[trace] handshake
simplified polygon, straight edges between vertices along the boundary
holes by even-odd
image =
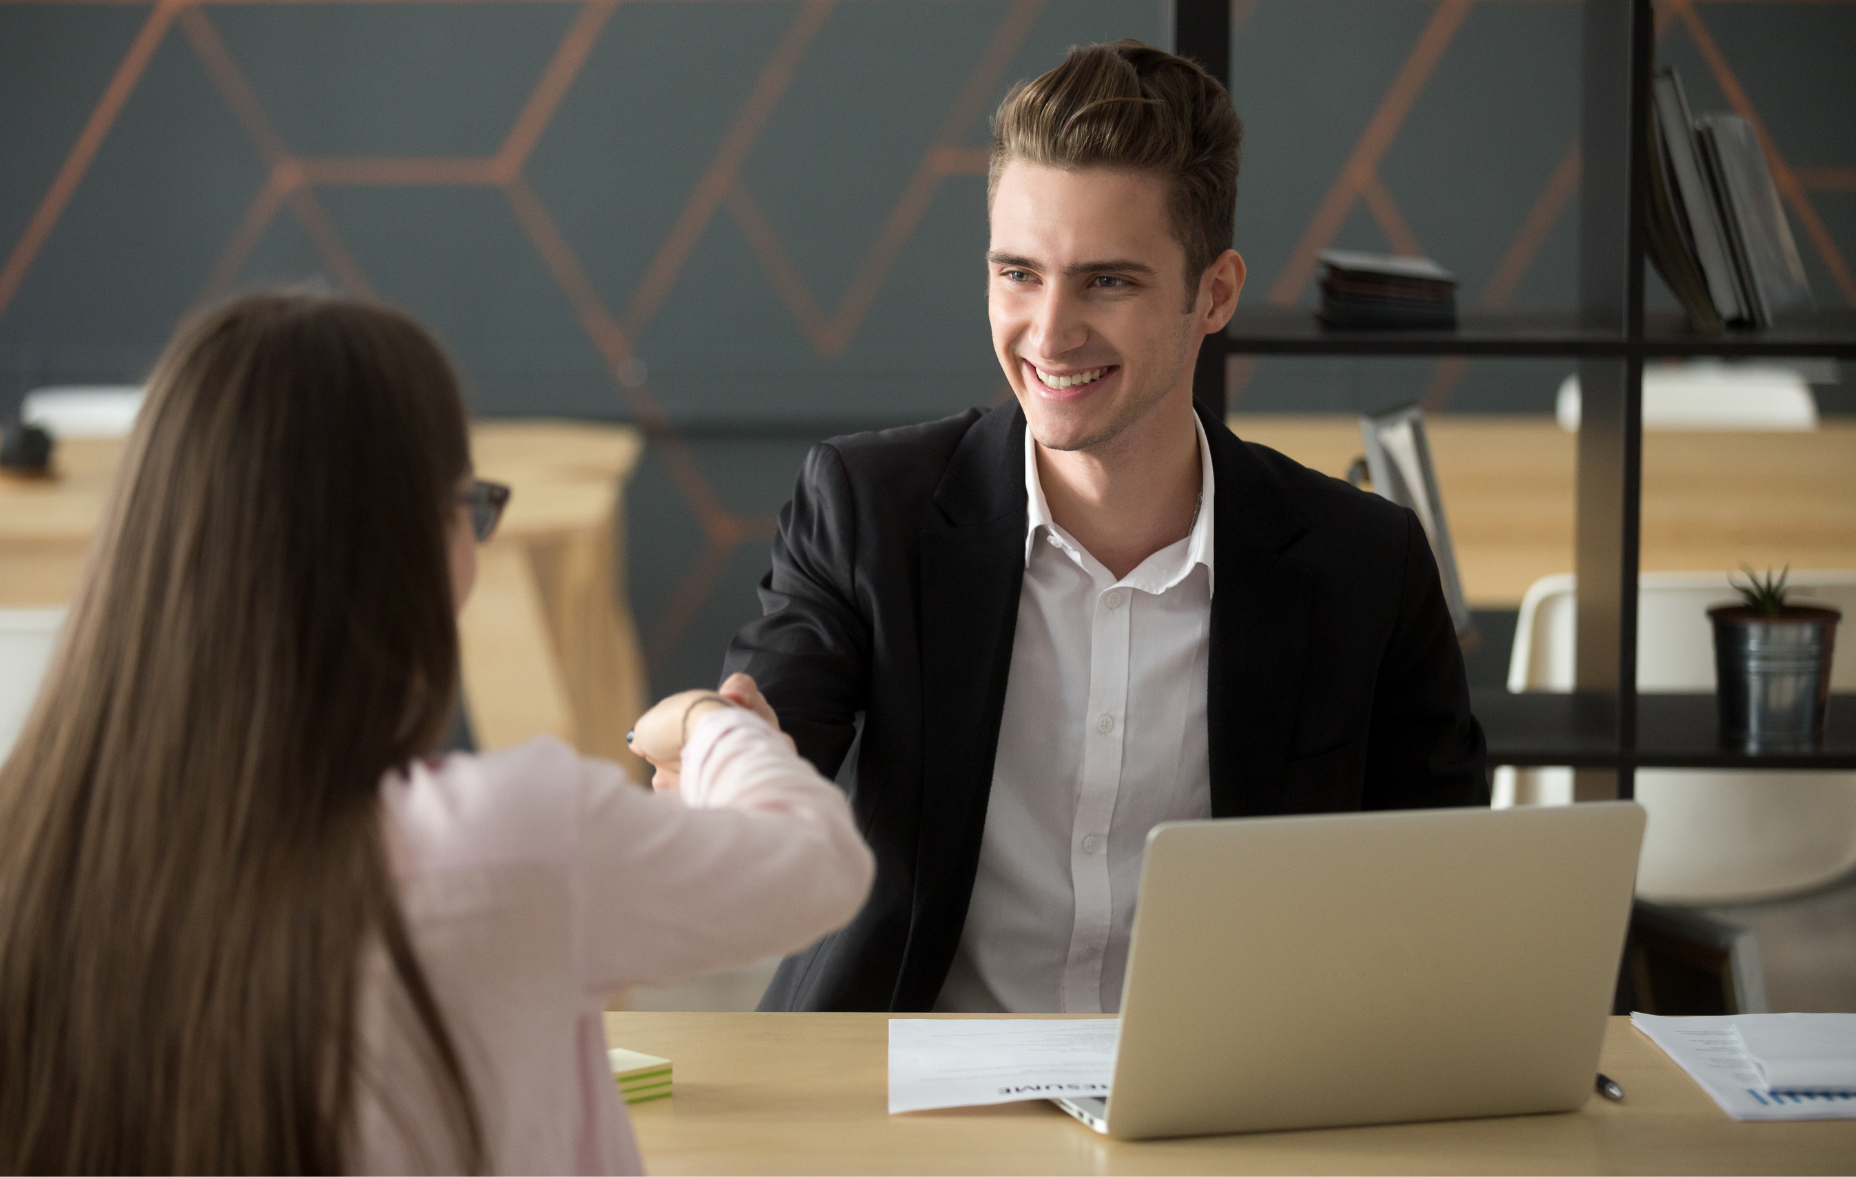
[[[737,673],[729,676],[717,691],[687,690],[664,698],[643,714],[626,737],[631,750],[654,768],[652,787],[659,791],[679,788],[682,750],[697,722],[709,712],[733,706],[752,712],[777,732],[781,730],[779,722],[751,675]],[[792,738],[781,733],[789,747],[794,747]]]

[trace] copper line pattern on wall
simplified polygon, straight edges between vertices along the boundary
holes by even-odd
[[[519,175],[579,72],[583,68],[608,21],[618,6],[619,0],[589,0],[575,19],[516,120],[495,159],[495,174],[499,183],[508,183]]]
[[[1294,306],[1313,274],[1318,253],[1332,244],[1358,199],[1366,199],[1370,213],[1396,252],[1418,256],[1424,252],[1377,173],[1378,165],[1457,32],[1473,0],[1442,0],[1421,32],[1315,212],[1298,245],[1264,298],[1268,305]],[[1226,404],[1235,407],[1257,371],[1257,356],[1238,353],[1227,361]],[[1232,10],[1233,38],[1255,10],[1255,0],[1235,0]]]
[[[1491,310],[1505,306],[1562,214],[1572,203],[1578,191],[1582,173],[1582,160],[1579,142],[1575,140],[1556,164],[1535,204],[1529,211],[1508,250],[1478,300],[1478,304]]]
[[[287,203],[321,258],[344,288],[366,296],[373,292],[357,260],[353,257],[308,185],[314,181],[307,163],[293,157],[209,19],[196,7],[188,7],[178,19],[197,57],[228,104],[271,174],[209,276],[207,295],[215,298],[231,288],[249,253],[257,245],[280,203]]]
[[[1582,157],[1580,141],[1575,137],[1548,177],[1538,198],[1528,212],[1496,269],[1474,304],[1481,310],[1497,310],[1506,307],[1516,288],[1531,266],[1560,217],[1577,193],[1582,174]],[[1450,356],[1440,359],[1418,402],[1426,412],[1441,412],[1467,372],[1471,361],[1465,356]],[[1659,45],[1675,19],[1666,6],[1653,10],[1653,35]]]
[[[792,77],[799,60],[830,14],[835,0],[807,0],[772,55],[705,172],[696,185],[677,220],[634,293],[621,323],[633,338],[638,338],[657,312],[737,176],[761,130]]]
[[[0,315],[4,315],[38,253],[67,206],[102,143],[166,33],[183,0],[159,0],[150,13],[101,96],[0,273]]]
[[[1367,177],[1360,194],[1366,201],[1369,211],[1385,235],[1394,252],[1406,257],[1422,257],[1426,252],[1405,220],[1379,176],[1375,171]]]
[[[1043,0],[1015,0],[947,112],[935,138],[857,270],[834,318],[827,325],[823,355],[840,355],[875,300],[885,277],[919,224],[947,174],[961,174],[971,167],[975,153],[958,149],[958,144],[985,104],[1044,5]]]
[[[726,205],[732,218],[795,322],[814,348],[822,354],[826,352],[831,328],[775,230],[746,189],[737,184],[727,192]]]
[[[1580,145],[1576,138],[1556,165],[1493,274],[1475,302],[1479,310],[1503,309],[1534,261],[1554,226],[1577,192],[1582,169]],[[1440,412],[1468,369],[1469,359],[1458,355],[1441,359],[1419,401],[1426,412]]]
[[[1793,169],[1793,176],[1803,191],[1836,192],[1841,193],[1856,192],[1856,168],[1822,167],[1801,167]]]
[[[635,378],[631,339],[606,309],[596,289],[539,198],[522,176],[503,186],[504,196],[606,365],[610,378],[661,456],[681,497],[694,513],[710,544],[736,533],[734,518],[725,508],[691,452],[676,433],[644,381]]]
[[[775,521],[771,516],[739,519],[740,526],[725,540],[709,539],[702,552],[680,580],[668,603],[646,636],[644,643],[648,665],[660,665],[669,654],[682,633],[707,601],[710,593],[736,547],[748,541],[769,542],[775,533]]]
[[[214,301],[228,293],[236,286],[239,274],[247,258],[257,247],[271,222],[290,195],[303,182],[300,168],[272,167],[265,182],[211,269],[199,295],[195,299],[196,305]]]
[[[986,175],[988,168],[988,150],[963,148],[956,145],[974,121],[1043,6],[1044,0],[1016,0],[954,101],[937,134],[853,276],[836,312],[827,318],[774,229],[748,191],[738,183],[730,188],[724,203],[782,301],[818,354],[829,359],[841,355],[854,337],[901,252],[915,232],[945,177],[952,175]]]
[[[1319,252],[1331,244],[1355,204],[1373,180],[1378,165],[1457,32],[1474,0],[1441,0],[1378,105],[1291,256],[1266,296],[1269,304],[1293,306],[1312,277]]]

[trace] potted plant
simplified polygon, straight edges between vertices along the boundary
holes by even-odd
[[[1737,583],[1730,575],[1729,584],[1741,595],[1741,603],[1717,606],[1708,611],[1713,626],[1722,739],[1755,750],[1808,747],[1823,737],[1835,633],[1840,611],[1820,606],[1787,604],[1788,565],[1775,577],[1769,569],[1763,579],[1743,564],[1748,583]]]

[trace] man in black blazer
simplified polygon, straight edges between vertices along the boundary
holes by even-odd
[[[988,297],[996,352],[1017,396],[1015,404],[814,446],[781,519],[758,618],[732,641],[725,667],[753,675],[798,750],[827,775],[840,775],[879,864],[872,898],[851,925],[783,963],[761,1005],[764,1010],[1117,1009],[1141,841],[1153,820],[1487,804],[1484,746],[1430,547],[1413,513],[1240,439],[1190,400],[1198,341],[1228,321],[1243,279],[1242,259],[1229,248],[1240,127],[1222,86],[1192,63],[1129,41],[1073,51],[1061,67],[1009,95],[994,124]]]

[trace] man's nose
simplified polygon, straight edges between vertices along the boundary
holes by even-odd
[[[1032,317],[1030,334],[1032,343],[1044,357],[1053,359],[1082,345],[1087,340],[1088,330],[1083,318],[1081,302],[1055,285],[1047,288]]]

